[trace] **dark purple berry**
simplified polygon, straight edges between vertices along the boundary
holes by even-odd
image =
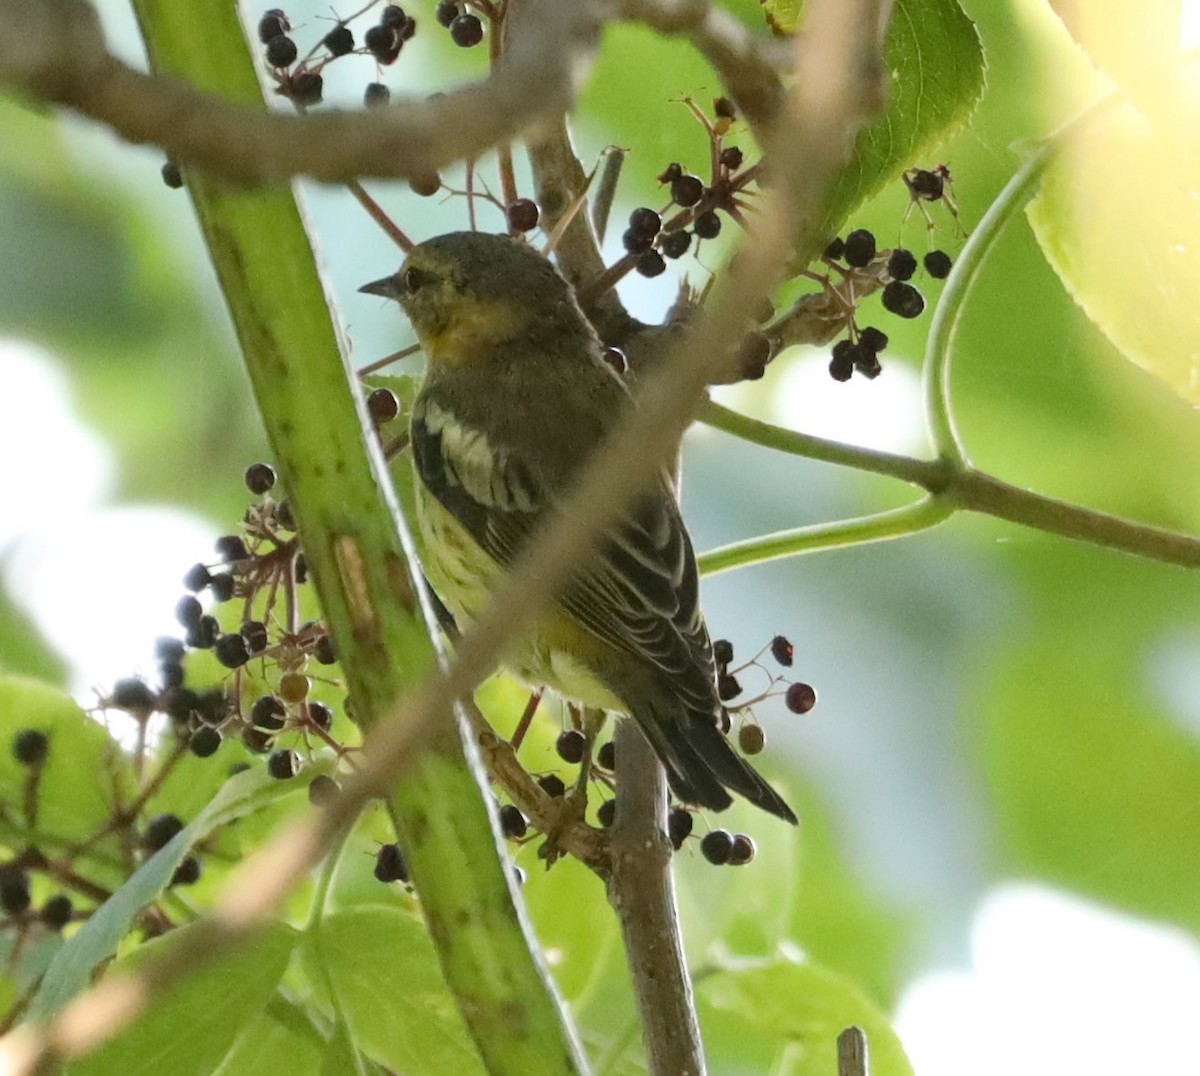
[[[294,562],[294,576],[297,584],[303,584],[307,582],[308,572],[307,560],[304,552],[298,553]]]
[[[723,166],[731,171],[735,171],[742,165],[744,158],[743,152],[737,146],[732,146],[724,148],[720,155],[720,162]]]
[[[741,685],[735,676],[727,672],[721,672],[718,676],[717,682],[718,694],[722,702],[727,702],[737,697],[742,691]]]
[[[10,864],[0,868],[0,907],[11,915],[19,915],[27,910],[31,902],[30,885],[28,876],[25,871]]]
[[[702,855],[711,863],[715,865],[722,865],[728,862],[733,849],[734,839],[730,833],[723,829],[714,829],[701,838],[700,847]]]
[[[194,594],[207,588],[211,580],[211,576],[207,567],[202,563],[196,563],[186,572],[182,580],[183,586]]]
[[[109,701],[113,707],[135,714],[145,715],[154,709],[156,701],[155,693],[140,678],[131,677],[118,680],[114,685]]]
[[[282,701],[273,695],[264,695],[257,699],[251,708],[250,719],[253,725],[261,729],[272,732],[280,730],[285,726],[286,708]]]
[[[377,880],[387,883],[396,882],[408,883],[409,877],[409,872],[399,846],[393,843],[382,845],[377,852],[374,873]]]
[[[221,733],[217,729],[210,726],[204,725],[194,731],[189,740],[188,746],[192,753],[199,758],[211,757],[220,748],[222,741]]]
[[[615,742],[610,740],[601,746],[598,750],[596,756],[597,765],[601,768],[610,771],[614,770],[615,764]]]
[[[556,740],[556,749],[560,757],[566,762],[576,764],[582,761],[587,749],[587,738],[580,730],[569,729],[562,732]]]
[[[718,666],[725,666],[732,662],[734,657],[734,650],[731,642],[724,639],[719,639],[713,642],[713,650],[714,660]]]
[[[600,825],[605,828],[610,827],[615,819],[616,807],[616,799],[604,801],[597,809],[597,819]]]
[[[221,687],[215,687],[207,690],[199,695],[196,709],[200,719],[208,725],[219,726],[226,720],[230,713],[230,704]]]
[[[662,223],[661,215],[653,209],[646,207],[638,207],[633,210],[629,219],[629,231],[652,241],[658,234],[661,229]]]
[[[279,34],[269,40],[266,44],[266,57],[269,64],[277,68],[285,68],[289,66],[297,59],[298,49],[294,41],[284,34]]]
[[[174,873],[171,880],[170,885],[192,885],[199,881],[202,871],[200,860],[195,856],[188,856],[181,863]]]
[[[672,183],[683,175],[683,170],[682,165],[677,162],[671,162],[658,177],[658,182],[661,184]]]
[[[664,272],[666,268],[666,263],[662,256],[656,250],[646,250],[638,256],[636,267],[637,272],[644,277],[653,278]]]
[[[380,16],[380,23],[393,27],[400,31],[410,20],[403,8],[398,5],[390,4],[385,6]]]
[[[756,849],[754,842],[747,834],[739,834],[734,835],[729,857],[727,863],[732,866],[738,866],[745,865],[752,861],[755,855]]]
[[[435,17],[438,23],[444,27],[448,28],[457,16],[460,14],[458,4],[452,0],[440,0],[435,10]]]
[[[155,643],[155,654],[162,663],[178,664],[182,662],[186,651],[182,642],[174,637],[160,636]]]
[[[628,364],[625,355],[620,349],[613,347],[606,347],[602,353],[602,360],[619,375],[623,377],[628,372]]]
[[[282,9],[275,8],[267,10],[261,18],[258,25],[258,35],[261,43],[266,44],[276,37],[285,33],[291,29],[290,22]]]
[[[175,605],[175,619],[185,627],[193,627],[200,623],[200,619],[204,614],[204,607],[190,594],[185,594]]]
[[[178,189],[182,188],[184,184],[184,180],[178,165],[168,159],[161,167],[161,176],[164,183],[169,189]]]
[[[951,259],[946,252],[939,250],[932,250],[925,255],[923,261],[926,272],[932,277],[939,279],[944,279],[949,275],[952,265]]]
[[[232,669],[239,668],[249,660],[250,655],[244,637],[239,633],[231,633],[220,636],[216,641],[213,648],[214,654],[219,662],[226,667]]]
[[[293,76],[288,83],[288,96],[296,103],[303,106],[314,106],[321,102],[323,95],[323,76],[315,71],[301,71]]]
[[[561,778],[554,774],[549,774],[542,777],[538,778],[537,783],[547,795],[553,798],[562,798],[565,794],[566,788]]]
[[[324,36],[323,43],[332,56],[339,57],[352,52],[355,46],[353,34],[345,24],[340,24]]]
[[[668,836],[675,850],[679,850],[686,839],[692,832],[694,824],[694,816],[687,810],[677,806],[671,810],[668,815],[667,826]]]
[[[367,108],[386,106],[390,101],[390,88],[381,82],[371,82],[366,87],[364,93],[364,104]]]
[[[887,348],[888,338],[886,334],[876,328],[868,326],[860,331],[859,342],[862,348],[873,354],[877,354]]]
[[[50,898],[44,903],[39,912],[39,916],[43,924],[53,931],[61,931],[70,921],[74,910],[72,901],[68,896],[61,894]]]
[[[674,179],[671,184],[671,192],[672,200],[678,205],[685,208],[693,206],[701,200],[704,192],[704,185],[700,178],[694,175],[685,173]]]
[[[721,220],[716,212],[711,210],[700,214],[696,217],[693,227],[695,235],[700,239],[713,239],[721,232]]]
[[[813,687],[807,683],[797,682],[790,685],[785,692],[785,704],[790,711],[797,714],[804,714],[813,709],[817,701],[817,696]]]
[[[185,828],[183,822],[175,814],[164,813],[155,816],[147,823],[143,838],[143,844],[148,851],[155,852],[166,846],[173,838]]]
[[[637,254],[650,250],[653,242],[653,236],[647,236],[630,227],[622,234],[622,242],[625,249],[628,253]]]
[[[248,621],[242,625],[241,634],[245,641],[248,650],[250,654],[260,653],[266,649],[269,643],[268,630],[266,624],[260,621]]]
[[[451,23],[449,29],[454,43],[463,48],[469,48],[479,44],[483,40],[484,32],[482,22],[475,15],[468,13],[458,15]]]
[[[838,354],[836,348],[829,365],[830,376],[837,382],[848,382],[853,375],[854,367],[853,353]],[[848,345],[850,341],[845,341]]]
[[[845,250],[845,242],[839,237],[835,237],[827,246],[823,254],[824,258],[831,261],[836,261],[841,259]]]
[[[370,393],[367,400],[367,406],[372,422],[378,427],[390,422],[398,416],[400,407],[399,401],[394,392],[386,388],[377,388]]]
[[[845,241],[843,254],[846,264],[855,268],[861,268],[869,264],[876,254],[876,241],[873,233],[866,229],[855,229],[848,234]]]
[[[513,839],[519,839],[524,837],[528,830],[528,821],[518,807],[512,804],[505,804],[499,808],[499,818],[502,831],[506,837]]]
[[[279,780],[285,780],[293,778],[299,772],[301,763],[299,756],[294,750],[284,748],[274,751],[267,758],[267,770],[270,776]]]
[[[715,116],[722,119],[732,120],[736,119],[736,109],[732,101],[728,97],[721,96],[713,100],[713,108]]]
[[[244,480],[247,487],[252,494],[261,495],[273,488],[276,482],[276,474],[273,468],[265,462],[257,462],[249,466],[244,473]]]
[[[363,40],[364,45],[379,64],[388,65],[393,64],[399,55],[402,44],[401,38],[395,27],[379,24],[369,28],[364,35]]]
[[[50,743],[46,732],[36,729],[24,729],[18,731],[13,738],[12,747],[13,756],[22,766],[40,766],[45,762],[48,756]]]
[[[920,292],[913,285],[899,281],[892,281],[884,287],[882,295],[883,306],[890,312],[903,318],[910,319],[918,317],[923,311],[925,307],[925,301]]]
[[[219,537],[215,544],[215,550],[222,561],[227,563],[239,561],[246,559],[250,556],[248,549],[244,541],[239,535],[232,534]]]
[[[327,634],[321,636],[317,641],[313,652],[316,659],[321,665],[332,665],[337,661],[332,639]]]
[[[794,658],[794,646],[784,635],[777,635],[771,640],[770,647],[772,656],[777,663],[786,667],[792,666]]]
[[[306,705],[306,713],[308,724],[327,733],[332,726],[333,720],[333,710],[327,705],[318,701],[309,701]]]
[[[890,256],[887,265],[887,272],[894,280],[907,281],[915,274],[917,263],[915,256],[910,250],[903,248],[895,248]]]
[[[217,573],[210,576],[210,584],[211,592],[215,601],[220,602],[227,601],[233,597],[235,589],[235,579],[230,573]]]
[[[540,212],[538,206],[531,198],[518,198],[509,205],[506,210],[507,223],[511,231],[518,233],[526,233],[537,227],[540,217]]]
[[[660,250],[667,258],[676,259],[684,255],[691,245],[692,236],[689,231],[682,229],[666,232],[660,243]]]
[[[322,806],[334,800],[341,788],[330,775],[320,774],[313,778],[308,787],[308,800],[312,806]]]

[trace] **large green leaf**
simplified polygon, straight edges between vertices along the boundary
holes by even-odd
[[[1029,217],[1044,253],[1077,303],[1128,359],[1163,381],[1193,406],[1200,406],[1200,306],[1190,298],[1200,293],[1200,221],[1195,198],[1197,174],[1189,163],[1187,142],[1171,142],[1171,126],[1154,123],[1128,104],[1087,124],[1068,143],[1049,168],[1037,199],[1029,206]],[[1192,108],[1200,101],[1200,79],[1193,85]]]
[[[223,1070],[218,1069],[224,1057],[258,1018],[276,989],[299,935],[285,924],[277,923],[255,935],[252,943],[189,973],[176,987],[153,995],[147,1011],[133,1024],[86,1058],[68,1067],[69,1076],[209,1076]],[[112,974],[133,969],[183,941],[189,927],[167,937],[149,943],[113,966]],[[289,1073],[304,1072],[304,1058],[276,1057],[276,1073],[285,1065]]]
[[[886,45],[885,64],[888,73],[887,102],[883,115],[860,132],[852,158],[830,194],[825,217],[831,231],[837,229],[851,212],[914,164],[929,166],[936,162],[921,159],[966,123],[985,88],[985,63],[981,43],[973,23],[955,0],[896,0]]]
[[[838,1071],[836,1037],[848,1026],[857,1025],[868,1034],[872,1076],[912,1076],[912,1069],[885,1016],[846,980],[812,962],[781,956],[713,972],[697,983],[698,1007],[714,1071],[770,1072],[788,1076],[830,1076]]]
[[[21,677],[0,677],[0,801],[8,806],[16,821],[29,771],[15,760],[9,746],[15,734],[22,729],[37,729],[49,734],[50,750],[39,781],[37,837],[47,852],[88,836],[109,819],[113,791],[127,797],[132,787],[132,773],[127,759],[101,725],[89,718],[71,698],[56,687]],[[6,823],[3,829],[6,840],[19,839],[19,830]]]
[[[399,908],[381,904],[357,906],[325,917],[307,938],[307,960],[324,965],[331,988],[357,1047],[388,1067],[401,1072],[427,1072],[484,1073],[484,1069],[443,978],[427,928],[419,916]]]
[[[129,931],[137,914],[162,892],[194,844],[202,839],[216,827],[255,811],[279,798],[299,790],[296,785],[271,779],[262,771],[246,771],[233,777],[184,830],[140,867],[119,890],[110,897],[56,955],[38,992],[30,1006],[30,1017],[45,1018],[57,1011],[87,984],[95,967],[112,955],[120,941]]]

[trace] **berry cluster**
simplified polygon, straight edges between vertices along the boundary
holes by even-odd
[[[668,188],[671,201],[660,210],[642,206],[634,210],[622,238],[628,264],[644,277],[656,277],[666,270],[667,259],[678,259],[707,240],[715,239],[722,230],[721,212],[742,224],[746,189],[757,177],[759,167],[744,167],[744,154],[737,146],[724,146],[724,140],[736,118],[734,107],[728,99],[721,97],[712,102],[715,119],[711,120],[690,100],[684,102],[705,128],[710,144],[710,175],[707,183],[677,162],[671,162],[659,176],[659,184]]]
[[[309,697],[313,681],[306,670],[310,662],[329,667],[336,662],[332,642],[320,621],[298,622],[297,588],[307,580],[307,569],[288,504],[271,496],[276,480],[275,471],[266,463],[255,463],[245,471],[246,487],[260,499],[245,512],[242,533],[225,535],[216,541],[217,563],[197,563],[183,575],[187,593],[176,603],[176,617],[185,631],[185,639],[163,638],[157,644],[160,686],[154,687],[139,678],[120,679],[101,703],[107,709],[120,709],[144,725],[153,714],[165,714],[181,743],[197,758],[212,757],[231,736],[255,754],[267,753],[266,772],[281,780],[297,776],[304,766],[300,753],[277,742],[284,733],[298,734],[303,743],[314,738],[334,748],[340,756],[346,749],[331,736],[335,713],[327,703]],[[227,671],[224,683],[200,688],[188,684],[184,666],[189,653],[210,652],[218,666]],[[390,390],[378,390],[369,397],[371,413],[381,423],[396,415],[398,404]],[[206,612],[200,596],[207,593],[216,607],[241,599],[236,627],[226,631],[215,612]],[[318,798],[337,788],[324,774],[309,795]],[[280,596],[286,606],[281,617],[275,614]],[[247,668],[253,661],[259,668],[256,676]]]
[[[717,688],[722,704],[735,704],[722,710],[722,731],[728,734],[732,729],[734,716],[740,717],[742,722],[738,730],[738,745],[744,754],[751,755],[761,753],[765,746],[765,734],[761,726],[754,718],[752,708],[769,698],[781,696],[788,710],[796,714],[806,714],[816,706],[816,692],[808,683],[790,680],[768,668],[761,659],[769,652],[775,663],[784,668],[791,668],[794,662],[794,646],[784,635],[777,635],[751,659],[734,668],[734,646],[727,640],[722,639],[714,641],[714,656],[717,667]],[[752,669],[767,677],[767,686],[756,695],[744,697],[744,690],[739,676]]]

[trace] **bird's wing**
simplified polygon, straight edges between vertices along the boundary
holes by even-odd
[[[639,498],[631,512],[612,528],[597,551],[571,579],[558,601],[580,623],[610,645],[651,662],[690,708],[710,713],[713,706],[713,668],[707,632],[699,608],[697,570],[693,550],[676,505],[664,482],[658,490]],[[426,401],[415,412],[411,427],[414,464],[425,487],[497,562],[508,567],[564,492],[552,486],[515,452],[495,448],[480,429],[465,424],[434,402]]]

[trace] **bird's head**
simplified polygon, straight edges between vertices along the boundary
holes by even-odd
[[[523,242],[505,236],[474,232],[448,233],[415,246],[397,273],[360,287],[359,291],[395,299],[405,310],[431,363],[454,365],[496,352],[497,347],[514,341],[533,340],[546,331],[563,331],[564,321],[585,324],[568,283],[547,259]]]

